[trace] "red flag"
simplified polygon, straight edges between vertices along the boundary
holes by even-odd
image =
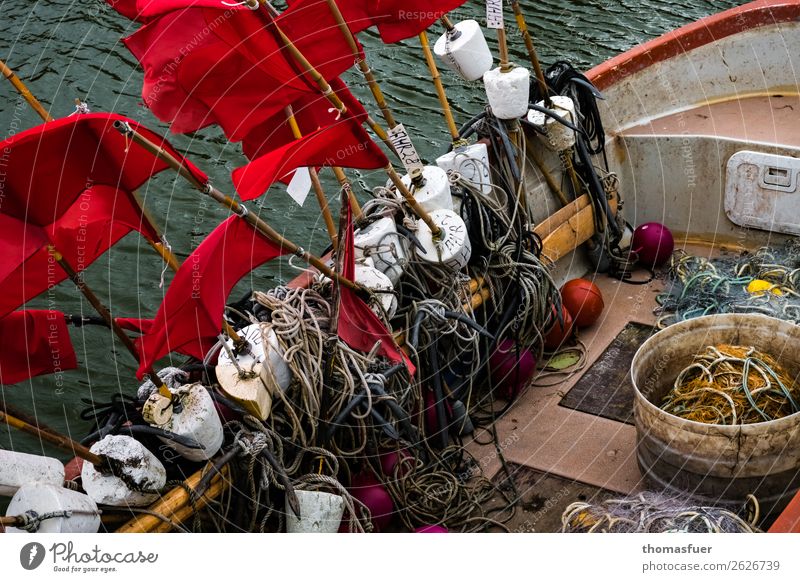
[[[53,224],[42,227],[0,213],[0,240],[4,241],[3,247],[14,251],[0,257],[0,318],[67,278],[66,274],[50,255],[46,245],[53,244],[75,270],[81,272],[123,237],[134,230],[151,240],[157,240],[156,233],[143,223],[139,211],[121,191],[108,186],[96,186],[83,192],[77,201]]]
[[[116,323],[123,329],[141,334],[148,333],[152,327],[153,321],[152,319],[121,317],[115,318]]]
[[[67,327],[64,314],[58,311],[34,310],[12,312],[0,320],[0,381],[0,385],[12,385],[40,375],[56,373],[77,368],[77,360]]]
[[[218,123],[231,141],[240,141],[252,129],[304,95],[318,93],[318,87],[289,55],[279,39],[265,10],[251,10],[245,6],[227,7],[218,2],[212,7],[174,0],[149,3],[142,13],[151,18],[146,25],[125,40],[126,45],[140,62],[145,72],[143,98],[148,107],[161,119],[172,123],[172,130],[181,133],[193,131]],[[277,19],[299,48],[310,52],[310,61],[326,79],[334,79],[353,64],[352,54],[343,36],[334,28],[319,30],[314,37],[292,37],[291,28],[296,26],[298,15],[292,13]]]
[[[231,216],[206,237],[181,266],[169,288],[148,333],[137,340],[140,356],[140,365],[137,375],[141,378],[148,368],[160,358],[173,351],[180,351],[202,359],[221,331],[226,300],[239,280],[258,266],[287,252],[283,248],[264,237],[238,216]]]
[[[113,128],[115,122],[127,123],[146,138],[159,145],[187,166],[199,181],[206,182],[208,178],[156,134],[124,116],[108,113],[94,113],[67,117],[32,128],[0,142],[0,154],[3,162],[2,205],[0,212],[34,225],[45,226],[51,224],[64,214],[89,187],[104,185],[129,193],[141,186],[147,179],[169,167],[143,148],[130,141]]]
[[[254,128],[247,134],[242,143],[243,152],[251,160],[296,140],[283,110]],[[299,126],[302,135],[305,136],[321,128],[329,126],[339,120],[340,114],[323,95],[305,95],[297,101],[291,104],[295,119]],[[331,88],[335,91],[346,107],[348,115],[362,120],[367,116],[367,112],[362,105],[351,93],[344,82],[337,78],[330,82]]]
[[[384,43],[394,43],[417,35],[433,24],[445,14],[463,5],[467,0],[337,0],[337,4],[351,31],[355,34],[376,25]],[[305,8],[309,13],[313,11],[329,11],[327,0],[289,0],[290,10]]]
[[[249,200],[259,197],[276,181],[299,167],[336,166],[365,169],[385,168],[389,163],[385,155],[373,141],[356,119],[346,119],[312,133],[299,140],[287,144],[235,170],[232,174],[234,184],[242,199]]]
[[[381,340],[381,346],[378,353],[392,361],[405,364],[411,375],[415,373],[416,369],[409,359],[398,347],[391,333],[365,302],[352,290],[342,285],[339,289],[339,317],[337,330],[339,338],[352,348],[364,352],[370,352],[377,342]],[[355,258],[352,210],[349,204],[345,204],[347,227],[345,232],[343,248],[344,250],[342,276],[352,281],[355,277]]]

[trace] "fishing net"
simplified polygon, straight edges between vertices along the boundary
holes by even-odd
[[[689,420],[710,424],[725,425],[748,424],[778,419],[797,412],[800,396],[788,373],[771,357],[751,347],[724,345],[708,346],[705,351],[695,356],[691,364],[681,371],[675,381],[673,387],[663,399],[661,408],[673,415]]]
[[[737,256],[716,258],[712,260],[678,251],[672,255],[670,266],[670,285],[666,292],[657,297],[658,327],[662,329],[674,323],[701,316],[728,313],[759,313],[800,324],[800,243],[793,241],[779,248],[764,247],[753,253],[745,252]]]
[[[562,516],[562,532],[567,533],[752,533],[761,531],[755,526],[760,516],[758,502],[754,496],[748,496],[747,519],[723,508],[692,505],[677,497],[651,492],[644,492],[638,495],[625,498],[611,499],[595,504],[584,502],[576,502],[567,507]]]

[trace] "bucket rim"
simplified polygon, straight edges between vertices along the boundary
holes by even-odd
[[[741,434],[760,433],[766,427],[779,428],[783,425],[795,425],[800,417],[800,411],[778,419],[746,424],[729,425],[709,424],[682,418],[668,412],[659,407],[643,394],[639,387],[635,373],[643,354],[652,349],[653,344],[663,340],[665,336],[678,334],[686,328],[701,326],[707,329],[713,326],[714,320],[720,320],[747,323],[752,327],[762,324],[770,323],[784,328],[789,334],[796,337],[800,347],[800,326],[784,320],[763,314],[740,314],[715,314],[688,319],[671,325],[657,332],[647,339],[637,350],[632,360],[630,368],[631,381],[634,391],[634,422],[638,428],[636,421],[636,404],[643,406],[657,415],[670,418],[681,424],[706,430],[722,436]]]

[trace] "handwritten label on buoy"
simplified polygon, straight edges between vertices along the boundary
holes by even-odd
[[[424,165],[419,156],[410,137],[403,124],[399,124],[388,130],[388,137],[399,157],[407,173],[411,174],[414,169],[424,170]]]
[[[504,29],[503,4],[502,0],[487,0],[486,12],[487,28],[494,29]]]

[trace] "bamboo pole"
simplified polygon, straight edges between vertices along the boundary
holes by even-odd
[[[519,29],[522,35],[538,82],[541,88],[547,106],[551,108],[552,102],[549,93],[549,89],[534,45],[532,36],[530,33],[518,0],[512,0],[511,4],[517,23]]]
[[[227,489],[230,485],[228,466],[223,467],[220,472],[213,477],[208,490],[192,505],[190,501],[190,492],[195,490],[207,471],[214,470],[210,462],[205,468],[195,473],[185,480],[181,485],[174,488],[160,498],[158,502],[148,507],[150,511],[166,517],[175,523],[180,523],[184,521],[194,513],[195,509],[201,509]],[[170,530],[170,524],[165,522],[155,515],[142,514],[136,516],[116,530],[117,533],[152,533]]]
[[[274,27],[284,46],[298,63],[318,86],[321,92],[342,115],[346,115],[348,111],[346,107],[324,78],[307,59],[286,34],[273,22]],[[417,216],[426,223],[435,238],[441,237],[442,233],[441,229],[432,219],[429,213],[418,204],[410,190],[403,183],[390,163],[385,169],[389,178]],[[339,27],[358,61],[362,62],[355,40],[334,0],[327,0]],[[394,152],[393,147],[387,133],[369,116],[367,122],[376,134]],[[266,9],[272,17],[278,15],[277,11],[271,6],[267,0],[247,0],[249,5],[254,6],[256,2]],[[387,105],[382,111],[391,129],[397,125]],[[381,90],[371,73],[367,80],[374,95]]]
[[[8,66],[0,59],[0,71],[3,75],[14,87],[18,92],[29,104],[46,123],[54,120],[53,118],[26,86]]]
[[[150,141],[123,122],[117,121],[113,126],[118,130],[164,162],[191,184],[194,188],[207,195],[239,216],[255,229],[271,241],[306,261],[326,276],[351,289],[360,292],[365,291],[362,286],[336,273],[319,258],[313,255],[298,245],[282,236],[262,219],[250,212],[240,203],[218,190],[209,183],[201,183],[194,176],[183,164],[164,149]]]
[[[428,67],[430,72],[445,119],[452,138],[453,143],[459,142],[459,132],[452,113],[435,59],[430,47],[427,33],[424,31],[419,34],[419,37]]]
[[[315,194],[326,225],[326,228],[334,250],[338,248],[337,232],[331,211],[316,169],[312,167],[308,169]],[[291,105],[286,107],[287,119],[293,135],[295,139],[300,140],[303,136],[293,112]]]
[[[11,427],[36,437],[55,446],[56,447],[69,452],[99,468],[107,466],[103,457],[92,452],[85,446],[64,436],[44,430],[34,425],[12,416],[8,415],[4,410],[0,410],[0,421]]]
[[[110,328],[126,348],[133,356],[135,360],[139,362],[139,354],[132,340],[119,325],[110,312],[86,283],[81,275],[79,275],[53,244],[48,244],[48,252],[59,265],[69,278]],[[156,374],[150,367],[146,372],[150,377],[152,382],[158,386],[159,393],[166,398],[172,399],[172,394]]]

